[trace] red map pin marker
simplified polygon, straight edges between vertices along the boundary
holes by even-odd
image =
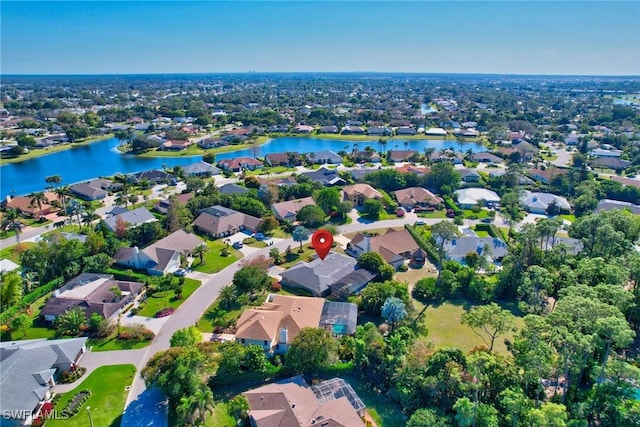
[[[333,242],[333,237],[330,232],[326,230],[320,229],[315,232],[312,237],[312,243],[313,247],[318,255],[322,261],[326,257],[330,250],[332,246]]]

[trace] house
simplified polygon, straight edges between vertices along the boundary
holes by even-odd
[[[550,167],[545,169],[529,169],[527,172],[532,179],[539,181],[543,183],[548,184],[555,178],[560,175],[564,175],[568,173],[568,170],[554,167]]]
[[[380,126],[370,126],[367,130],[368,135],[375,136],[391,136],[393,135],[393,131],[389,128]]]
[[[283,285],[306,290],[315,296],[328,296],[331,292],[330,285],[340,281],[346,276],[357,269],[356,259],[331,252],[322,261],[319,257],[310,262],[299,262],[281,274]],[[362,289],[375,276],[372,274],[362,276],[362,282],[355,285],[358,291]]]
[[[294,185],[298,184],[294,176],[285,176],[287,177],[282,177],[267,179],[261,177],[257,177],[258,182],[262,185],[276,185],[277,187]]]
[[[310,162],[316,164],[342,164],[342,157],[332,151],[326,150],[321,150],[321,151],[309,153],[306,155]]]
[[[314,131],[314,127],[309,125],[299,125],[294,128],[294,132],[304,134],[309,134],[313,132]]]
[[[418,155],[418,151],[414,150],[390,150],[388,153],[388,159],[394,162],[400,162],[407,161],[411,158]]]
[[[398,190],[394,193],[399,205],[409,210],[419,207],[423,208],[440,206],[444,204],[444,200],[423,187],[411,187],[404,189]]]
[[[160,184],[167,183],[178,178],[174,175],[161,170],[148,170],[140,172],[127,175],[127,181],[134,183],[140,183],[143,181],[148,181],[155,185]]]
[[[467,188],[465,189],[460,189],[455,191],[458,205],[463,209],[470,209],[479,204],[479,203],[483,205],[500,203],[500,197],[493,191],[482,188]]]
[[[219,169],[212,165],[203,161],[183,166],[182,169],[185,175],[185,176],[196,177],[210,177],[219,174]]]
[[[480,174],[474,169],[464,168],[463,169],[459,169],[458,172],[460,175],[463,182],[468,183],[476,183],[480,182],[481,178]]]
[[[0,411],[2,415],[2,426],[32,425],[34,421],[43,415],[43,411],[47,410],[45,405],[52,398],[51,389],[56,384],[55,380],[56,376],[77,366],[87,349],[86,344],[87,338],[76,338],[48,340],[42,338],[18,341],[6,341],[0,342],[0,364],[2,368],[2,374],[0,378]]]
[[[416,131],[414,128],[407,126],[400,126],[402,127],[398,127],[395,131],[396,135],[416,135]]]
[[[640,180],[616,176],[611,176],[610,179],[614,181],[618,182],[626,186],[633,186],[637,188],[640,188]]]
[[[8,259],[1,259],[0,262],[0,274],[6,273],[17,270],[21,267],[19,265]]]
[[[341,186],[347,183],[341,178],[336,170],[327,169],[323,167],[314,171],[304,172],[300,174],[309,178],[313,181],[321,183],[324,186]]]
[[[622,152],[621,150],[609,150],[601,148],[597,148],[591,151],[591,155],[595,157],[616,157],[616,158],[621,156]]]
[[[127,229],[136,227],[144,223],[154,222],[158,219],[145,207],[139,208],[108,217],[104,220],[107,226],[111,231],[115,231],[120,220],[124,221]]]
[[[543,246],[543,250],[547,251],[557,247],[562,247],[568,253],[572,255],[576,255],[583,250],[583,246],[582,241],[574,238],[554,236],[554,238],[549,240],[545,240]]]
[[[547,214],[552,206],[555,205],[558,211],[567,212],[571,212],[571,207],[566,198],[549,193],[537,192],[532,192],[525,190],[520,197],[520,203],[527,212],[538,214]]]
[[[214,238],[229,236],[245,229],[255,232],[263,221],[261,219],[218,205],[202,209],[199,215],[196,219],[193,224],[196,229]]]
[[[631,166],[633,164],[628,160],[626,160],[614,157],[600,157],[590,160],[590,164],[592,167],[613,169],[617,171],[621,171]]]
[[[322,382],[310,388],[301,376],[299,376],[250,390],[243,393],[249,407],[248,414],[251,426],[258,427],[307,427],[316,425],[326,427],[364,427],[365,425],[361,418],[364,414],[365,406],[350,385],[338,378]]]
[[[218,166],[225,170],[233,172],[239,172],[242,170],[251,170],[260,169],[263,167],[263,163],[256,159],[249,157],[235,157],[233,158],[225,159],[218,162]]]
[[[636,215],[640,215],[640,205],[636,205],[628,202],[621,201],[609,199],[604,199],[599,201],[595,211],[596,212],[608,211],[616,209],[624,209],[629,210]]]
[[[19,210],[23,215],[27,215],[35,218],[41,216],[47,215],[57,210],[50,204],[53,202],[58,201],[58,196],[53,192],[48,191],[43,193],[47,201],[42,202],[40,208],[36,203],[32,203],[32,196],[13,196],[6,204],[6,208]]]
[[[342,128],[341,134],[346,135],[364,135],[365,131],[364,130],[361,126],[357,125],[349,125]]]
[[[376,152],[372,150],[359,150],[353,154],[353,160],[357,162],[381,163],[381,159],[380,155]]]
[[[478,130],[469,128],[471,129],[467,129],[461,132],[460,135],[465,138],[475,138],[479,137],[480,133]]]
[[[90,182],[82,183],[75,184],[70,186],[70,191],[76,196],[84,200],[91,201],[95,200],[104,199],[109,193],[103,189],[99,186],[96,186]]]
[[[433,127],[426,130],[425,131],[425,135],[446,137],[447,135],[447,131],[442,128],[437,127]]]
[[[503,159],[500,157],[488,152],[480,152],[476,153],[473,153],[471,156],[472,160],[475,161],[482,163],[493,164],[499,164],[503,163]]]
[[[450,162],[455,165],[459,165],[463,164],[464,156],[460,153],[454,152],[451,150],[447,150],[441,153],[432,159],[436,162]]]
[[[221,138],[207,138],[201,140],[197,143],[200,148],[206,149],[217,148],[223,146],[229,145],[229,142]]]
[[[443,249],[447,258],[458,262],[464,264],[466,255],[475,251],[479,256],[487,258],[491,262],[501,261],[508,252],[508,248],[506,243],[500,239],[492,237],[463,236],[461,237],[456,237],[446,242]]]
[[[357,169],[353,169],[349,171],[349,173],[355,181],[360,182],[364,180],[366,176],[367,175],[378,170],[378,168],[373,169],[369,168],[359,168]]]
[[[258,345],[271,354],[286,354],[291,343],[304,327],[317,327],[326,329],[334,335],[348,335],[355,332],[357,321],[357,305],[350,303],[325,301],[323,298],[288,296],[273,294],[269,294],[263,305],[244,310],[236,324],[236,341],[246,345]]]
[[[420,264],[425,262],[425,253],[406,229],[398,231],[393,229],[388,229],[383,235],[374,235],[359,233],[347,244],[347,253],[357,258],[364,253],[371,252],[379,253],[385,260],[388,263],[397,269],[407,260],[419,260]]]
[[[397,171],[401,173],[411,173],[415,174],[419,176],[422,176],[430,172],[430,168],[426,167],[417,166],[409,164],[404,164],[404,165],[397,167],[396,170]]]
[[[270,153],[265,156],[265,164],[272,166],[285,166],[290,167],[295,166],[299,166],[302,164],[302,160],[297,152],[283,152],[279,153]]]
[[[221,194],[225,194],[229,195],[236,194],[245,194],[251,191],[247,188],[235,183],[228,183],[219,187],[219,190]]]
[[[193,143],[187,140],[167,140],[161,144],[161,148],[162,150],[171,151],[181,151],[187,149]]]
[[[320,128],[318,133],[331,134],[335,134],[339,133],[339,128],[335,125],[329,125],[327,126],[323,126]]]
[[[369,199],[374,199],[382,201],[383,195],[378,191],[372,187],[368,184],[362,183],[358,183],[353,185],[349,185],[342,188],[343,194],[343,200],[347,201],[351,201],[355,206],[363,206],[365,201]]]
[[[166,199],[159,202],[155,205],[153,209],[158,212],[166,214],[172,202],[173,196],[172,198]],[[185,204],[194,197],[194,193],[186,193],[182,194],[174,195],[176,203]]]
[[[120,248],[115,255],[115,262],[120,265],[138,269],[145,269],[149,275],[162,275],[173,272],[180,268],[181,264],[181,256],[190,257],[193,250],[197,247],[204,244],[203,240],[194,234],[188,233],[182,230],[177,231],[154,243],[141,251],[138,247]]]
[[[284,220],[295,221],[298,213],[303,207],[316,204],[312,197],[306,197],[301,199],[291,200],[287,201],[278,203],[274,203],[271,208],[277,219]]]
[[[106,319],[114,318],[126,305],[133,301],[145,285],[139,282],[132,282],[115,280],[113,275],[92,273],[82,273],[55,291],[40,312],[45,320],[51,322],[71,308],[80,307],[88,319],[94,312]],[[113,287],[120,289],[120,295],[114,294]]]

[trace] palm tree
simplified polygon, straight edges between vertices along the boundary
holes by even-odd
[[[37,273],[35,272],[28,272],[24,274],[23,275],[24,292],[25,294],[31,292],[32,288],[38,284],[39,284],[39,282],[37,278]]]
[[[113,302],[117,302],[120,297],[122,296],[122,292],[120,288],[117,286],[112,286],[110,289],[110,290],[113,294],[114,295]]]
[[[92,222],[95,218],[96,217],[95,210],[92,205],[88,204],[86,204],[84,209],[83,220],[84,224],[89,228]]]
[[[214,408],[213,394],[207,386],[203,384],[193,395],[180,398],[180,405],[175,409],[186,425],[205,425],[207,413],[212,413]]]
[[[63,210],[66,214],[66,200],[67,196],[71,195],[70,187],[66,185],[65,186],[59,187],[54,190],[55,195],[56,194],[63,205]]]
[[[380,138],[379,140],[379,144],[380,144],[383,150],[383,154],[387,154],[386,153],[387,140]]]
[[[232,306],[236,300],[237,296],[236,289],[233,284],[228,284],[221,289],[218,297],[220,301],[221,307],[228,308]]]
[[[69,204],[68,209],[68,214],[71,216],[76,216],[79,227],[80,228],[82,228],[81,216],[83,212],[83,208],[81,204],[77,201],[76,200],[72,200]]]
[[[42,216],[42,205],[47,203],[48,205],[49,201],[45,195],[44,192],[35,192],[30,195],[31,199],[30,202],[30,206],[32,206],[37,205],[39,210],[38,214],[38,218],[39,220]]]
[[[49,183],[48,188],[57,188],[60,183],[62,182],[62,178],[58,175],[53,175],[51,176],[46,176],[45,181],[48,185]]]
[[[15,231],[16,239],[18,247],[20,247],[20,236],[22,224],[18,221],[19,215],[18,211],[15,209],[9,209],[3,214],[1,228],[4,232],[5,231],[10,228]]]
[[[192,252],[192,256],[197,257],[198,257],[200,261],[200,265],[204,264],[204,255],[209,251],[209,247],[205,244],[202,244],[194,248]]]
[[[75,307],[66,311],[56,319],[56,328],[61,335],[78,335],[87,320],[84,311],[79,307]]]
[[[435,151],[435,148],[431,147],[427,148],[425,148],[424,152],[425,156],[427,159],[427,163],[430,163],[431,161],[431,157]]]

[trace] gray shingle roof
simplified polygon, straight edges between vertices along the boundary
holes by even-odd
[[[134,227],[147,222],[153,222],[157,220],[149,210],[145,206],[137,209],[131,210],[105,219],[105,222],[109,228],[113,231],[115,231],[118,218],[122,218],[125,223],[129,225],[127,227]]]
[[[324,260],[317,258],[311,262],[300,262],[281,274],[284,281],[303,288],[307,289],[315,295],[320,295],[326,292],[331,284],[340,280],[356,269],[356,259],[331,252],[330,252]]]

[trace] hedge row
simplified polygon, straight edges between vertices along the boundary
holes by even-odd
[[[104,273],[113,275],[116,280],[127,281],[139,282],[146,283],[149,281],[150,277],[147,275],[142,273],[138,273],[132,270],[125,270],[114,268],[108,268]]]
[[[416,242],[427,254],[431,261],[437,264],[439,260],[438,250],[432,245],[432,243],[426,240],[415,230],[414,226],[412,226],[405,224],[405,227]]]
[[[40,298],[44,296],[58,287],[62,284],[62,279],[58,278],[46,284],[37,288],[23,297],[17,304],[0,314],[0,324],[7,324],[17,315]]]
[[[508,240],[505,235],[501,231],[495,224],[479,223],[475,227],[475,231],[484,231],[488,233],[492,237],[501,239],[508,243]]]
[[[63,409],[62,408],[61,415],[64,417],[70,417],[78,413],[79,410],[86,401],[91,395],[91,390],[84,389],[75,394],[67,403]]]
[[[445,204],[446,208],[451,209],[452,209],[455,215],[458,216],[463,214],[463,212],[456,204],[451,197],[444,197]]]

